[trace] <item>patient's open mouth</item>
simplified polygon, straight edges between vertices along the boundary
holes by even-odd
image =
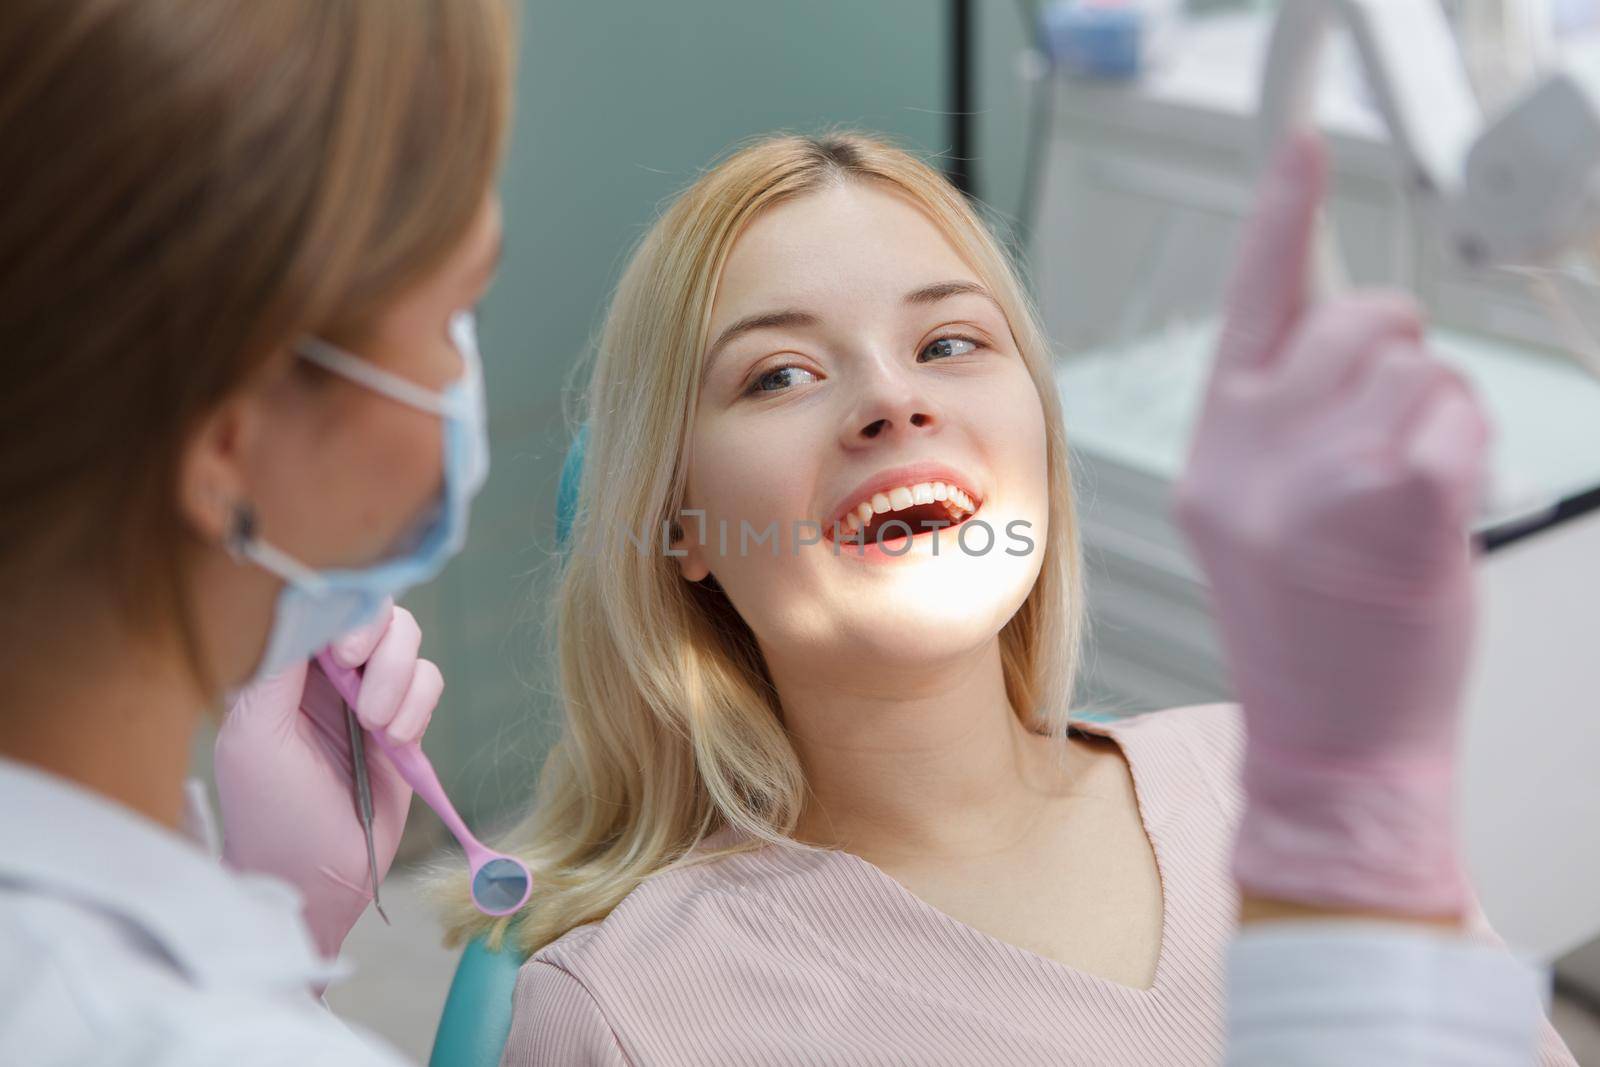
[[[823,536],[842,544],[874,544],[894,547],[908,537],[915,537],[958,526],[977,513],[982,503],[973,492],[953,482],[934,480],[909,483],[873,492],[850,506],[828,524]]]

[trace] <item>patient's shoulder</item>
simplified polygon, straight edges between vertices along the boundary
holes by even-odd
[[[542,1029],[582,1029],[594,1057],[532,1055],[512,1062],[610,1063],[614,1035],[624,1049],[642,1033],[657,1042],[699,1042],[699,1035],[722,1032],[728,1021],[726,1004],[744,995],[777,1005],[815,985],[819,958],[826,954],[837,913],[852,886],[840,883],[840,869],[852,870],[850,858],[818,849],[764,844],[724,855],[697,849],[693,861],[668,868],[642,881],[602,918],[571,930],[535,952],[520,973],[513,1010],[525,1048],[537,1048],[534,1034]],[[665,1002],[675,1005],[670,1021],[649,1008]],[[749,1040],[731,1029],[721,1037],[736,1044]]]
[[[609,1067],[627,1063],[620,1042],[598,1001],[579,979],[559,966],[536,957],[523,964],[517,979],[511,1028],[503,1050],[502,1064],[562,1064],[577,1067]],[[581,927],[567,936],[578,934],[577,942],[590,927]]]
[[[1236,703],[1214,703],[1180,706],[1142,712],[1109,716],[1088,716],[1084,720],[1074,719],[1072,724],[1096,732],[1105,732],[1114,737],[1137,736],[1142,743],[1154,743],[1166,746],[1183,745],[1202,750],[1207,758],[1236,762],[1242,758],[1245,734],[1242,712]]]
[[[1133,725],[1163,731],[1180,743],[1195,749],[1203,758],[1232,772],[1236,771],[1244,753],[1245,729],[1241,708],[1232,702],[1172,707],[1138,716]]]
[[[1161,767],[1186,767],[1203,780],[1225,810],[1236,813],[1242,810],[1243,799],[1240,781],[1245,742],[1245,729],[1241,709],[1231,702],[1173,707],[1120,718],[1109,723],[1093,725],[1090,729],[1101,729],[1122,743],[1131,762],[1143,761],[1148,769],[1161,774]]]
[[[817,850],[757,844],[741,851],[722,852],[736,838],[723,830],[694,852],[691,859],[653,875],[636,886],[602,919],[577,927],[537,951],[529,960],[553,964],[578,976],[622,974],[640,980],[644,971],[676,971],[687,958],[701,954],[708,943],[723,944],[751,934],[750,915],[769,913],[774,903],[804,895],[838,858]]]
[[[590,941],[601,932],[603,920],[597,920],[576,927],[540,948],[532,954],[524,965],[526,970],[539,971],[533,964],[542,964],[562,970],[569,970],[569,964],[580,964],[584,958]]]

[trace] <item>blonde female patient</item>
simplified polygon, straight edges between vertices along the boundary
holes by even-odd
[[[1005,256],[960,195],[922,162],[867,137],[773,138],[735,153],[680,195],[641,243],[617,290],[589,383],[586,475],[555,609],[565,730],[544,768],[531,816],[504,843],[535,870],[535,896],[509,926],[460,909],[457,933],[508,939],[533,953],[519,977],[506,1064],[739,1063],[1214,1064],[1224,1054],[1223,957],[1239,910],[1227,849],[1242,803],[1236,779],[1242,731],[1233,707],[1190,707],[1101,726],[1071,719],[1083,603],[1068,453],[1044,336]]]

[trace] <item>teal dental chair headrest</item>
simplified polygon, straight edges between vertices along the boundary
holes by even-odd
[[[586,423],[579,427],[563,463],[559,481],[556,508],[556,534],[558,549],[566,549],[575,515],[582,474],[588,431]]]

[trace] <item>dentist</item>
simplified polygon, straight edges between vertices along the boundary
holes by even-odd
[[[365,673],[356,713],[365,727],[404,742],[420,736],[443,687],[437,668],[419,657],[419,628],[390,598],[434,575],[462,545],[469,501],[487,472],[484,402],[471,315],[495,268],[501,224],[493,188],[506,129],[515,27],[503,0],[8,0],[0,14],[0,322],[6,383],[0,390],[0,994],[0,1062],[11,1064],[396,1064],[394,1054],[343,1026],[316,1001],[343,938],[371,898],[365,851],[352,805],[343,707],[306,657],[335,639],[335,658]],[[216,766],[226,834],[221,865],[197,845],[207,818],[184,788],[194,733],[229,692],[253,682],[219,734]],[[369,757],[380,866],[392,860],[411,795],[387,761]]]

